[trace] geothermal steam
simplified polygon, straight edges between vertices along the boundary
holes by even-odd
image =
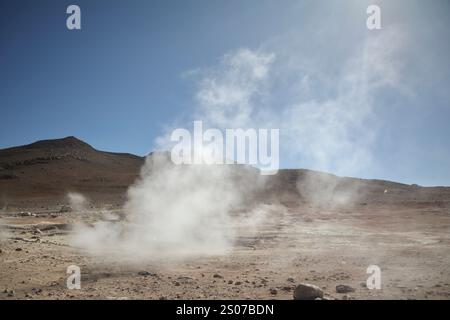
[[[146,163],[142,169],[140,179],[128,190],[128,200],[124,208],[127,219],[122,223],[102,221],[96,223],[92,226],[77,225],[74,239],[74,244],[87,250],[94,255],[102,255],[132,261],[155,260],[163,258],[182,258],[205,255],[227,253],[232,247],[234,239],[233,218],[231,213],[242,205],[245,195],[255,189],[255,183],[247,179],[247,184],[237,184],[236,167],[230,166],[197,165],[179,166],[173,165],[166,154],[155,153],[147,158]],[[262,219],[258,218],[251,222],[253,226]],[[255,215],[261,216],[261,210],[256,210]],[[244,174],[247,169],[242,167],[240,171]]]
[[[190,124],[195,120],[202,120],[206,126],[223,130],[229,128],[280,128],[280,147],[283,156],[303,166],[346,175],[357,175],[363,172],[372,160],[372,148],[377,129],[375,110],[377,93],[383,88],[400,89],[397,52],[403,39],[401,32],[395,28],[387,28],[382,34],[368,37],[347,61],[342,61],[339,72],[334,74],[325,69],[328,64],[301,55],[308,49],[301,46],[289,51],[292,41],[266,45],[264,50],[241,49],[225,55],[218,66],[194,73],[200,76],[197,95],[197,107],[193,111],[194,119],[180,120]],[[94,254],[104,254],[139,260],[166,257],[183,257],[197,255],[227,253],[232,247],[235,237],[233,212],[252,196],[259,184],[249,179],[236,180],[236,166],[211,166],[205,165],[173,166],[166,157],[157,154],[148,158],[138,182],[130,188],[125,209],[127,219],[124,223],[98,222],[92,227],[78,226],[74,243]],[[337,193],[335,178],[323,175],[317,179],[308,177],[297,184],[299,194],[320,206],[333,202],[344,203],[355,197],[356,190],[348,189]],[[246,221],[260,221],[267,211],[261,207],[242,210],[247,214]],[[176,125],[157,140],[165,150],[169,150],[165,144]],[[313,60],[311,65],[304,64]],[[251,217],[254,212],[258,217]]]
[[[86,207],[88,202],[87,200],[82,194],[74,192],[69,192],[67,195],[67,197],[69,201],[70,207],[77,212],[81,212],[86,211]]]

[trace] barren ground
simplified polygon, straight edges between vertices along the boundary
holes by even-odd
[[[256,234],[250,234],[241,228],[234,250],[229,255],[198,258],[176,263],[170,261],[130,266],[93,259],[80,250],[70,245],[70,224],[76,212],[58,213],[59,207],[42,211],[35,210],[36,217],[19,217],[17,212],[4,212],[2,222],[8,232],[7,239],[1,242],[0,265],[0,299],[207,299],[292,299],[293,289],[298,283],[310,283],[322,287],[327,297],[341,299],[450,299],[450,213],[447,207],[433,204],[412,206],[360,204],[346,209],[342,208],[329,211],[309,207],[287,208],[287,213],[272,216]],[[364,286],[367,278],[366,269],[371,264],[379,265],[382,272],[382,290],[369,290]],[[70,265],[81,266],[82,280],[82,290],[67,290],[66,285],[66,268]],[[348,294],[336,293],[335,287],[340,284],[350,285],[356,291]],[[85,221],[96,221],[96,207],[82,216]],[[139,275],[140,271],[147,271],[149,275]],[[118,212],[121,208],[114,208],[110,211]]]
[[[128,154],[99,151],[74,136],[61,139],[39,141],[28,145],[0,150],[0,259],[0,299],[178,299],[215,299],[219,298],[242,299],[292,299],[295,286],[300,283],[309,283],[321,287],[328,298],[345,299],[450,299],[450,188],[442,187],[429,188],[386,181],[345,178],[307,170],[281,170],[267,181],[265,188],[248,200],[248,204],[274,204],[274,209],[256,232],[241,225],[233,226],[238,230],[234,249],[227,255],[194,258],[180,262],[157,259],[157,262],[125,265],[114,259],[95,259],[71,243],[71,227],[76,219],[90,223],[103,218],[101,212],[106,210],[125,218],[122,207],[126,200],[126,191],[139,176],[145,158]],[[60,213],[61,206],[68,203],[66,196],[71,190],[85,195],[91,201],[83,212],[72,211]],[[364,286],[367,278],[366,269],[370,264],[381,267],[382,290],[370,290]],[[81,268],[81,290],[68,290],[66,286],[66,268],[74,264]],[[256,181],[259,174],[253,170],[247,171],[237,168],[238,183]],[[352,200],[344,205],[331,205],[327,199],[337,199],[350,194]],[[356,290],[347,294],[336,293],[338,284],[349,285]],[[314,200],[319,194],[321,200],[318,205]],[[30,216],[20,215],[21,211],[30,212]]]

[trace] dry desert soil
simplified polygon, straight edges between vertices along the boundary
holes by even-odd
[[[249,202],[265,203],[270,209],[270,215],[255,232],[236,225],[237,235],[232,250],[226,254],[199,257],[175,261],[165,259],[125,265],[118,261],[93,257],[70,243],[73,221],[82,220],[89,223],[102,219],[107,211],[121,218],[115,223],[122,223],[125,218],[123,208],[128,187],[138,178],[144,158],[132,155],[98,151],[74,137],[42,141],[25,146],[0,150],[0,299],[292,299],[294,287],[303,282],[321,287],[327,299],[450,299],[450,187],[423,187],[386,181],[343,178],[307,170],[282,170],[275,176],[270,177],[265,188]],[[319,188],[329,190],[330,197],[317,203],[310,200],[312,190],[297,188],[307,179],[316,181]],[[81,290],[69,290],[66,285],[67,269],[71,264],[81,267]],[[82,212],[68,207],[67,192],[78,192],[89,198],[89,204]],[[367,269],[372,264],[381,268],[381,290],[366,287]],[[349,190],[357,195],[343,204],[334,200]],[[354,290],[344,293],[335,292],[338,285],[348,285]]]

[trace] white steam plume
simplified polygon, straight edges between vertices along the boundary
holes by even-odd
[[[194,73],[200,77],[196,97],[198,104],[187,124],[194,120],[203,120],[207,125],[221,129],[230,128],[280,128],[281,155],[298,161],[298,166],[312,165],[316,169],[343,174],[358,174],[372,162],[372,144],[377,131],[375,112],[377,90],[384,88],[401,88],[399,81],[399,64],[396,58],[403,41],[402,34],[397,28],[387,28],[379,35],[368,37],[361,47],[342,64],[342,70],[324,81],[322,76],[328,72],[320,64],[303,66],[301,51],[281,52],[279,48],[290,47],[277,43],[262,50],[241,49],[226,55],[218,66]],[[75,236],[75,243],[95,254],[111,254],[134,260],[155,259],[226,253],[232,248],[236,222],[257,221],[262,222],[266,215],[259,210],[246,209],[247,217],[239,221],[233,221],[235,208],[239,208],[261,185],[250,179],[243,185],[237,183],[235,166],[210,166],[206,165],[176,166],[169,164],[163,155],[152,155],[143,167],[140,180],[129,189],[125,212],[128,218],[125,224],[116,224],[109,222],[100,222],[91,227],[79,226]],[[332,178],[325,176],[319,179],[309,176],[297,183],[300,194],[312,202],[323,205],[330,201],[344,203],[349,199],[353,199],[359,190],[345,189],[337,193]],[[159,137],[160,147],[167,147],[167,137]],[[252,212],[256,213],[259,220],[248,218]],[[305,61],[314,61],[306,56]],[[287,87],[281,91],[274,89]]]
[[[88,202],[86,198],[82,194],[74,192],[69,192],[67,195],[68,201],[69,199],[69,204],[72,209],[73,210],[77,212],[82,212],[86,211]]]
[[[91,254],[108,256],[120,260],[133,262],[165,258],[180,259],[208,254],[223,254],[231,250],[234,240],[234,224],[231,212],[238,209],[242,206],[246,193],[250,193],[257,186],[249,178],[241,179],[247,184],[239,186],[236,182],[240,175],[246,175],[246,169],[242,168],[238,175],[232,166],[193,165],[189,166],[174,166],[166,154],[155,153],[147,158],[146,163],[142,169],[139,181],[129,189],[127,202],[124,208],[128,220],[123,224],[103,221],[95,223],[93,227],[82,225],[76,226],[74,244],[88,250]]]
[[[402,63],[400,57],[406,41],[405,33],[397,26],[390,26],[381,33],[368,36],[341,64],[339,72],[334,74],[325,69],[329,64],[301,54],[315,52],[286,38],[272,42],[260,50],[241,49],[224,56],[220,65],[215,68],[206,69],[201,75],[197,97],[199,104],[196,115],[202,115],[204,121],[218,127],[275,128],[280,129],[281,162],[295,163],[294,167],[304,167],[344,175],[359,176],[373,165],[373,145],[379,129],[376,109],[379,90],[394,89],[401,93],[407,93],[401,82]],[[358,186],[345,188],[335,192],[337,181],[332,175],[316,175],[310,172],[298,184],[300,194],[317,204],[331,203],[344,204],[358,199]]]

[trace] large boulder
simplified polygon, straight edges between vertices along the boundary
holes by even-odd
[[[302,283],[303,284],[300,284],[295,288],[293,296],[295,300],[313,300],[317,298],[323,298],[323,291],[318,287],[314,285]]]

